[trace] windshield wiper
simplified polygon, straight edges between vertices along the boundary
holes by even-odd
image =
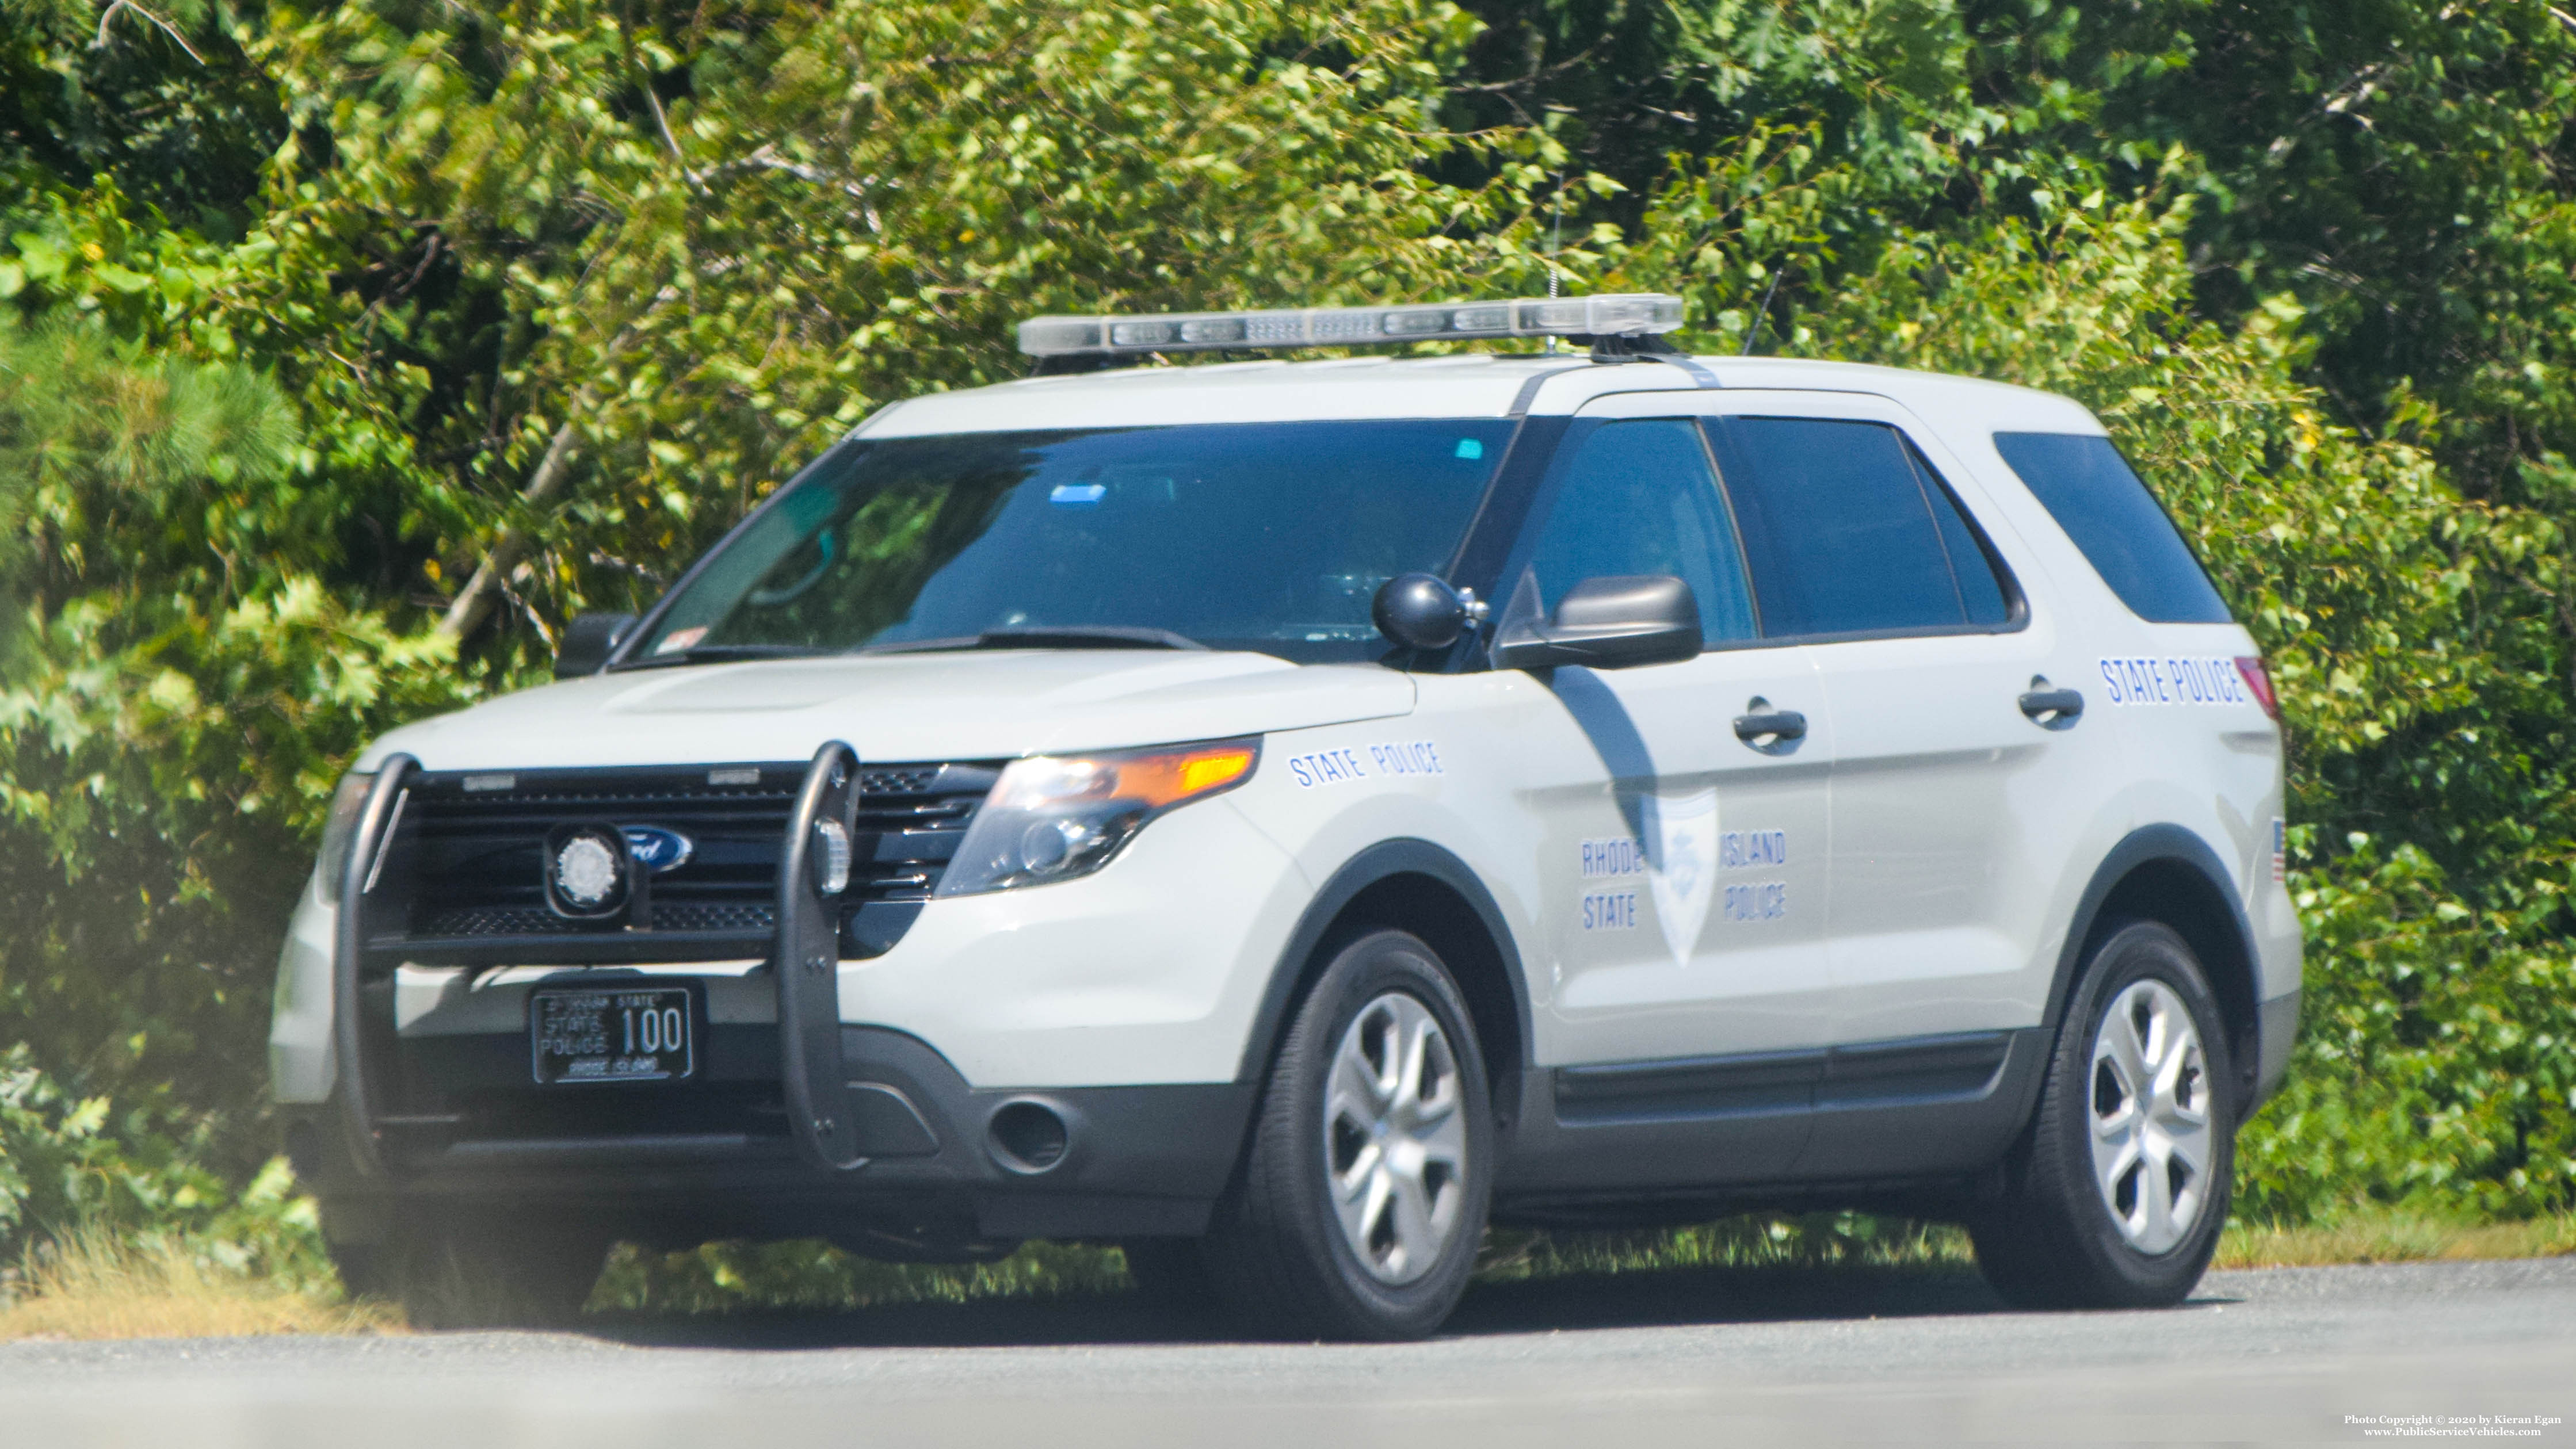
[[[724,644],[699,646],[622,662],[611,667],[616,671],[722,662],[814,657],[836,652],[815,646],[774,644]]]
[[[978,635],[929,640],[901,641],[865,646],[854,652],[869,654],[960,651],[984,649],[1162,649],[1204,651],[1208,646],[1177,633],[1157,628],[1114,626],[1032,626],[986,631]]]

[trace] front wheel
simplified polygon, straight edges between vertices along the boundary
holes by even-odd
[[[563,1327],[578,1317],[601,1272],[610,1240],[606,1232],[576,1223],[539,1223],[494,1215],[472,1214],[397,1222],[385,1241],[362,1248],[335,1248],[334,1254],[350,1292],[397,1297],[411,1326],[424,1330]]]
[[[2234,1076],[2218,1007],[2195,954],[2180,935],[2160,922],[2131,922],[2112,931],[2089,956],[2066,1014],[2029,1135],[2010,1164],[2006,1200],[1971,1225],[1979,1266],[2006,1301],[2030,1308],[2164,1307],[2184,1300],[2206,1269],[2228,1210],[2235,1125]]]
[[[1435,951],[1410,933],[1382,929],[1352,941],[1334,956],[1299,1009],[1269,1075],[1244,1167],[1216,1213],[1205,1259],[1226,1304],[1256,1329],[1288,1336],[1387,1340],[1427,1336],[1445,1320],[1463,1292],[1480,1245],[1490,1196],[1494,1131],[1485,1067],[1464,1001]]]

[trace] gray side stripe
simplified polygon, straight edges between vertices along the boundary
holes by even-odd
[[[1507,416],[1516,418],[1525,416],[1543,383],[1553,377],[1569,372],[1587,368],[1592,365],[1587,359],[1573,362],[1567,366],[1534,374],[1525,381],[1507,411]]]
[[[1723,384],[1714,372],[1689,355],[1674,355],[1648,354],[1654,360],[1661,361],[1680,368],[1687,372],[1702,389],[1723,389]]]

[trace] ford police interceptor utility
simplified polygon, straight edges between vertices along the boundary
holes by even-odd
[[[1671,1224],[1749,1208],[1845,1205],[1965,1221],[2001,1294],[2022,1305],[2167,1305],[2202,1274],[2228,1206],[2233,1132],[2281,1078],[2297,1019],[2301,940],[2283,880],[2283,748],[2265,667],[2176,530],[2083,407],[2016,387],[1873,367],[1671,353],[1676,298],[1627,296],[1375,309],[1033,320],[1020,333],[1040,376],[887,406],[777,491],[640,619],[585,617],[568,632],[556,683],[393,731],[355,764],[282,960],[271,1052],[291,1146],[349,1278],[449,1321],[569,1312],[590,1289],[608,1243],[817,1236],[881,1258],[976,1258],[1034,1236],[1119,1243],[1149,1288],[1210,1295],[1265,1332],[1383,1338],[1431,1332],[1457,1302],[1486,1224]],[[1180,351],[1544,334],[1590,340],[1585,352],[1120,366]]]

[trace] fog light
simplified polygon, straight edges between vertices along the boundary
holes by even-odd
[[[1021,837],[1021,854],[1026,868],[1031,874],[1046,875],[1061,870],[1070,859],[1098,839],[1096,833],[1080,822],[1068,819],[1036,821]]]

